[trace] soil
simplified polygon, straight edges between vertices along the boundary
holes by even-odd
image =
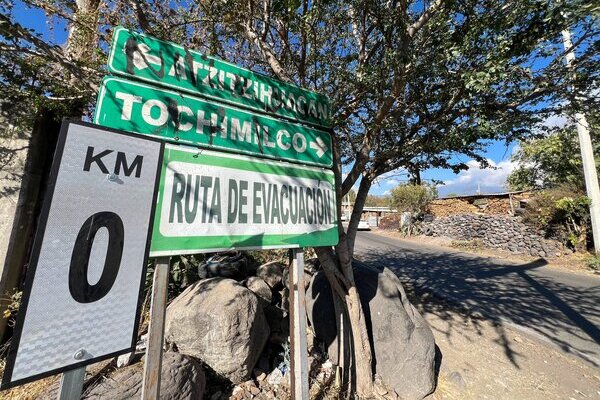
[[[600,399],[600,371],[577,358],[569,356],[554,348],[520,333],[506,326],[496,325],[487,320],[473,317],[456,309],[440,300],[423,295],[418,298],[411,297],[430,325],[442,354],[442,359],[438,381],[438,387],[430,399],[434,400],[471,399],[517,400],[588,399]]]

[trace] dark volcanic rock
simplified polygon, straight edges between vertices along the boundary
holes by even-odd
[[[202,400],[206,384],[205,374],[200,364],[192,358],[175,352],[167,352],[163,354],[161,373],[160,398],[164,400]],[[115,371],[110,377],[101,380],[99,384],[89,390],[83,398],[87,400],[123,400],[141,397],[141,388],[143,376],[143,367],[141,362]]]
[[[433,391],[436,383],[435,362],[435,341],[429,325],[408,300],[400,281],[392,272],[386,269],[382,272],[366,267],[355,267],[355,279],[365,313],[371,341],[375,355],[374,366],[377,374],[404,399],[421,399]],[[328,352],[331,358],[337,356],[336,324],[331,292],[324,273],[319,272],[314,277],[306,296],[308,317],[317,337],[325,342],[330,347]]]
[[[269,328],[260,301],[254,293],[234,280],[221,278],[210,278],[193,284],[181,294],[168,306],[166,314],[165,339],[168,343],[175,344],[181,353],[195,357],[203,361],[216,372],[236,383],[242,382],[248,379],[260,355],[269,336]]]

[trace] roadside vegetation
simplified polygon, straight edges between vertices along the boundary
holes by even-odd
[[[538,190],[536,194],[525,210],[524,221],[546,232],[547,236],[558,240],[571,250],[585,254],[592,249],[593,244],[591,232],[589,209],[590,201],[586,195],[580,150],[575,126],[570,123],[564,126],[547,128],[537,137],[520,141],[517,152],[513,155],[513,159],[519,166],[507,177],[507,183],[512,190]],[[599,129],[597,112],[593,112],[589,115],[597,168],[599,159],[600,149],[598,142]],[[590,254],[590,259],[596,258]]]

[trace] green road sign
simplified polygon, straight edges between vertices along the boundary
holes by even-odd
[[[110,72],[193,94],[198,94],[211,99],[239,105],[301,121],[326,127],[330,126],[330,104],[327,97],[268,77],[172,43],[160,40],[119,27],[114,32],[108,63],[108,68]]]
[[[267,249],[335,245],[338,241],[336,210],[336,201],[333,172],[323,168],[308,167],[277,161],[258,160],[252,157],[167,144],[165,148],[161,178],[150,252],[151,256],[161,256],[216,251],[230,249]]]
[[[106,77],[102,83],[97,102],[95,122],[103,126],[159,137],[168,141],[223,150],[328,167],[332,165],[331,137],[327,132],[295,123],[285,121],[194,97],[115,77]]]

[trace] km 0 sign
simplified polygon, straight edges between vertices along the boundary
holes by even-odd
[[[231,249],[260,249],[294,247],[325,246],[338,244],[338,235],[333,172],[319,168],[298,166],[290,163],[261,160],[245,156],[208,151],[166,144],[165,149],[156,215],[151,246],[151,256],[156,256],[219,251]]]
[[[203,146],[213,149],[223,149],[231,151],[328,167],[332,165],[331,137],[327,132],[283,120],[248,112],[235,107],[225,105],[119,78],[109,77],[103,81],[99,94],[95,118],[95,122],[101,125],[162,138],[172,142]]]
[[[114,32],[108,63],[109,72],[121,75],[202,96],[214,100],[240,105],[265,112],[325,127],[330,127],[330,105],[327,97],[268,77],[175,44],[163,41],[119,27]]]
[[[152,139],[78,122],[65,122],[62,127],[32,252],[20,309],[2,383],[2,389],[59,372],[80,367],[128,351],[135,347],[144,279],[157,190],[157,184],[164,144]]]

